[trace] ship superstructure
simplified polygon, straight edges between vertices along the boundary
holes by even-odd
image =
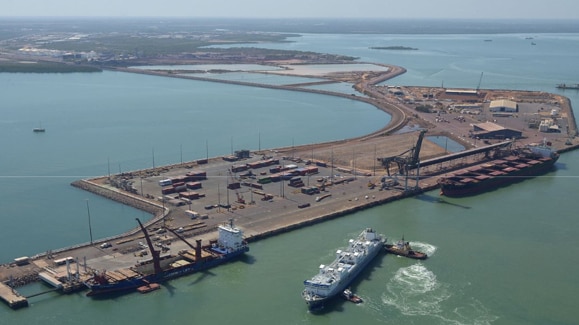
[[[311,279],[304,281],[305,288],[302,292],[302,296],[306,302],[310,310],[320,309],[327,300],[337,295],[342,293],[345,288],[349,286],[356,277],[368,264],[372,260],[383,250],[383,246],[386,240],[384,236],[378,234],[371,228],[367,228],[355,239],[350,239],[347,248],[336,250],[336,259],[328,265],[320,265],[318,274],[314,275]]]

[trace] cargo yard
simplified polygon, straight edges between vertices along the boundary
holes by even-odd
[[[561,153],[578,147],[576,124],[569,101],[561,96],[539,92],[492,90],[457,90],[439,88],[395,87],[378,84],[405,71],[398,67],[390,67],[389,72],[332,75],[327,78],[348,79],[356,83],[356,89],[369,98],[355,97],[370,103],[392,115],[392,122],[379,131],[360,138],[320,144],[253,151],[241,150],[230,156],[209,158],[156,168],[75,181],[74,186],[151,213],[154,218],[144,223],[156,248],[164,254],[181,252],[190,248],[193,241],[201,240],[205,243],[215,239],[218,227],[232,220],[242,229],[248,243],[273,235],[435,189],[438,176],[450,170],[479,163],[491,152],[517,138],[517,145],[536,143],[546,139]],[[143,232],[138,227],[124,234],[30,257],[15,257],[14,261],[0,266],[0,297],[15,309],[27,305],[26,297],[19,295],[15,289],[24,284],[41,279],[51,287],[64,293],[87,289],[84,284],[98,270],[125,270],[151,260],[152,253],[146,244]],[[444,147],[427,138],[437,136],[460,143],[466,150],[481,149],[455,157]],[[261,85],[265,87],[302,91],[297,87]],[[437,164],[419,164],[437,158]],[[138,71],[158,75],[167,73]],[[119,273],[118,278],[130,275]]]

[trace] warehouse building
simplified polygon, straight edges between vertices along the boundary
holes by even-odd
[[[492,122],[483,122],[485,123],[473,124],[473,129],[470,133],[470,138],[487,139],[507,139],[522,138],[522,132],[518,130],[506,128],[502,126]]]
[[[518,112],[518,105],[516,102],[508,100],[502,99],[504,100],[495,100],[490,102],[489,107],[489,111],[492,112],[502,112],[513,113]]]

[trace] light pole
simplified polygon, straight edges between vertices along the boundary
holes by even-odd
[[[92,246],[93,242],[92,230],[91,223],[91,219],[89,205],[89,201],[90,200],[86,199],[87,212],[88,218],[89,229],[90,239],[90,243]]]

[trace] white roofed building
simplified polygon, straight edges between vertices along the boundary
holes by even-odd
[[[518,112],[518,105],[516,102],[508,100],[503,99],[501,100],[495,100],[490,102],[489,107],[489,111],[492,112]]]

